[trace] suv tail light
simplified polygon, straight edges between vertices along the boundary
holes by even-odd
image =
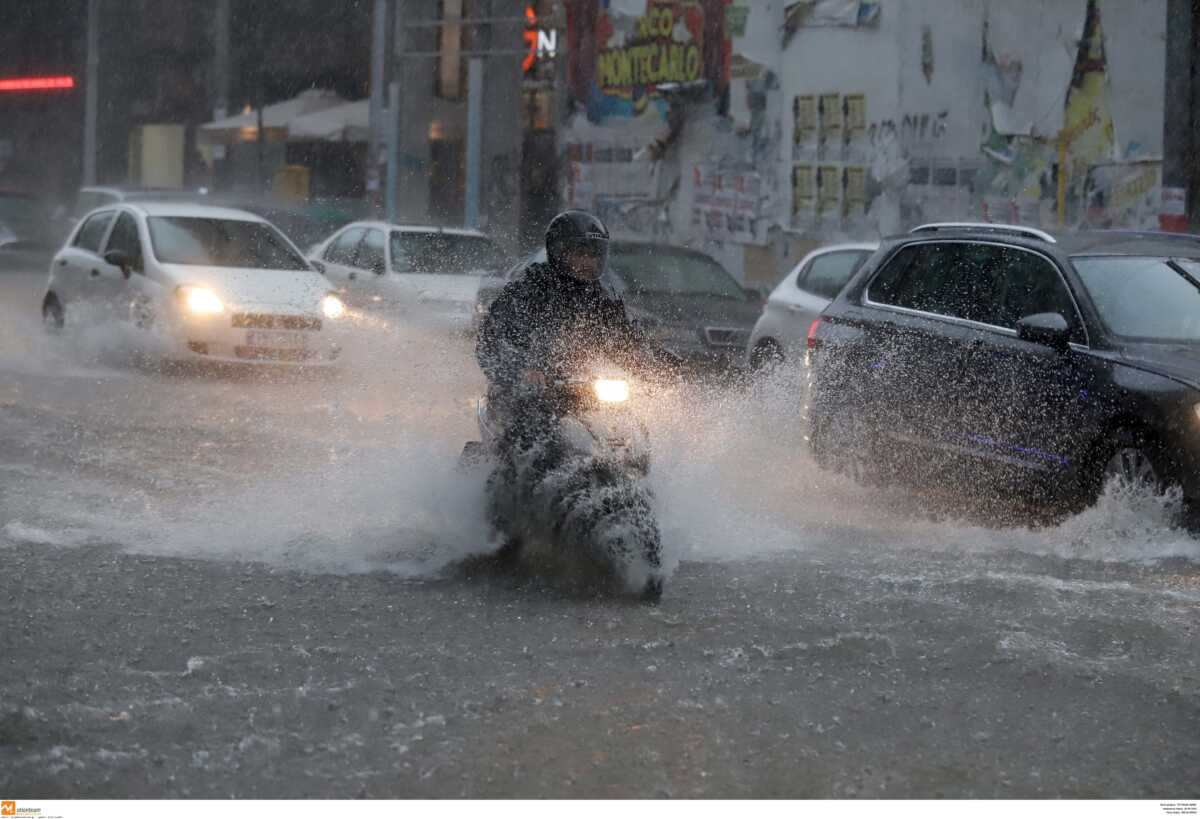
[[[812,323],[808,331],[807,336],[806,349],[810,351],[814,350],[818,344],[817,332],[822,322],[821,318],[817,318]]]

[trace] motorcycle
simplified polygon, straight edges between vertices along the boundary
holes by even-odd
[[[603,583],[655,602],[662,594],[664,578],[660,532],[652,508],[652,495],[646,481],[650,466],[649,435],[633,406],[644,394],[624,375],[601,370],[588,376],[551,379],[537,398],[538,419],[509,417],[481,398],[476,413],[480,439],[464,446],[462,463],[467,466],[493,465],[488,484],[490,515],[503,543],[500,556],[589,585]],[[535,429],[527,435],[512,428],[518,422]]]

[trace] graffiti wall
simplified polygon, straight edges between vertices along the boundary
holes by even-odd
[[[976,0],[951,6],[911,2],[897,21],[884,5],[876,29],[860,29],[837,45],[848,57],[799,31],[784,62],[794,80],[785,90],[791,151],[789,228],[814,236],[871,236],[899,231],[924,221],[982,219],[1060,228],[1089,225],[1153,227],[1164,205],[1161,184],[1162,74],[1138,71],[1131,54],[1160,52],[1167,6],[1163,0],[1149,0],[1135,8],[1106,0],[1031,0],[1031,6]],[[853,62],[864,53],[876,54],[886,66],[889,45],[897,44],[895,68],[885,72],[891,87],[881,87]],[[821,63],[824,71],[809,74],[826,79],[824,88],[805,77],[803,67]]]
[[[719,100],[728,88],[731,60],[731,45],[726,29],[726,8],[732,0],[646,0],[640,3],[622,3],[611,0],[567,0],[568,86],[572,103],[586,111],[590,120],[599,123],[609,118],[637,116],[653,105],[665,114],[671,95],[687,94]]]

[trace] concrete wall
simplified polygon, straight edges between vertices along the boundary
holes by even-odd
[[[761,281],[782,274],[797,252],[813,243],[894,233],[923,221],[986,219],[1056,227],[1082,225],[1156,226],[1161,173],[1167,0],[1025,0],[899,0],[863,5],[858,20],[811,20],[786,34],[786,0],[752,2],[744,34],[733,38],[734,65],[727,110],[720,115],[715,100],[698,100],[685,105],[682,128],[668,150],[637,175],[646,190],[632,190],[629,177],[600,161],[575,170],[586,177],[582,207],[614,197],[623,210],[611,209],[614,233],[703,247],[744,281]],[[711,175],[761,187],[754,230],[735,236],[713,227],[702,212],[714,198],[702,182]],[[563,144],[644,145],[669,128],[665,119],[650,110],[640,118],[612,118],[598,126],[577,115],[560,134]],[[862,105],[861,127],[807,131],[797,144],[794,102],[824,97],[845,121]],[[1096,28],[1090,9],[1098,12],[1104,60],[1080,86],[1072,85],[1082,40]],[[794,208],[792,179],[821,181],[821,188],[800,186],[799,209]],[[764,272],[764,247],[772,250],[778,270]],[[834,14],[854,4],[817,1]],[[1066,154],[1059,157],[1059,138],[1065,134]]]

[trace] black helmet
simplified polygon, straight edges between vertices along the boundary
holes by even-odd
[[[580,210],[566,210],[552,219],[546,231],[546,247],[548,260],[555,268],[582,279],[597,279],[603,272],[607,262],[609,239],[609,232],[602,221],[590,213]],[[596,265],[588,264],[586,270],[580,270],[580,262],[588,257],[596,258]]]

